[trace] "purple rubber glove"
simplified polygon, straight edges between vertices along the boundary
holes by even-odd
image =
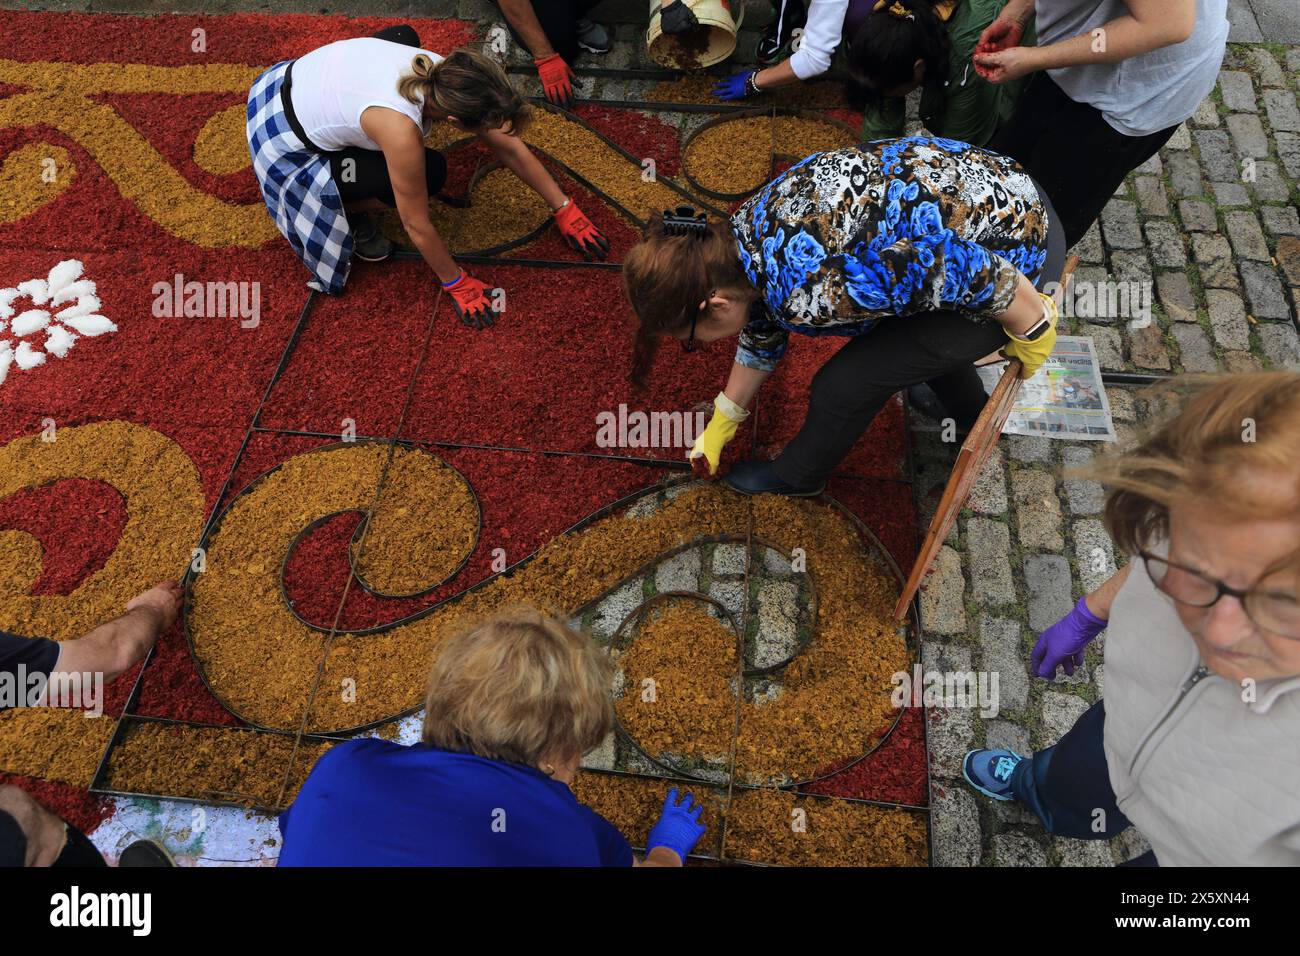
[[[678,790],[672,787],[668,792],[660,818],[651,830],[647,840],[646,853],[659,846],[665,847],[676,853],[683,862],[706,830],[706,826],[699,822],[703,807],[702,803],[695,801],[691,793],[687,793],[679,805],[678,800]]]
[[[747,71],[723,78],[716,83],[712,89],[713,94],[722,101],[734,101],[746,98],[750,93],[748,81],[756,71]]]
[[[1066,616],[1043,632],[1036,644],[1031,655],[1031,663],[1038,677],[1050,680],[1054,679],[1058,664],[1063,664],[1067,676],[1073,676],[1076,667],[1082,667],[1084,662],[1084,649],[1107,625],[1107,621],[1099,619],[1089,611],[1084,598],[1080,598],[1077,604]]]

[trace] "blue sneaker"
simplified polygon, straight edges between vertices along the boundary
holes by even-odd
[[[1001,801],[1009,801],[1015,799],[1010,784],[1014,770],[1026,757],[1005,749],[981,749],[969,751],[963,760],[963,775],[970,785],[985,796]]]

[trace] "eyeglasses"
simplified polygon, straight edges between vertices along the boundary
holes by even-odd
[[[692,317],[689,336],[686,340],[682,340],[681,345],[684,353],[693,353],[697,351],[700,344],[696,339],[696,328],[699,312],[697,311]]]
[[[684,353],[692,353],[697,351],[701,344],[696,338],[696,329],[699,316],[704,309],[697,309],[692,316],[689,335],[687,339],[681,341],[682,348]],[[710,300],[716,294],[716,290],[710,290],[709,295]]]
[[[1177,602],[1192,607],[1204,609],[1213,606],[1225,595],[1231,595],[1242,603],[1245,613],[1256,626],[1279,636],[1292,639],[1300,639],[1300,601],[1295,593],[1261,589],[1239,590],[1194,570],[1168,561],[1162,558],[1142,552],[1141,556],[1151,579],[1157,588]]]

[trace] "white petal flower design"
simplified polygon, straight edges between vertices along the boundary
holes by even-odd
[[[13,287],[0,289],[0,386],[4,383],[11,369],[30,370],[45,364],[49,355],[59,359],[65,358],[79,338],[91,338],[118,331],[117,325],[100,313],[102,305],[96,294],[96,283],[82,276],[85,267],[80,260],[70,259],[56,264],[46,277],[24,281]]]

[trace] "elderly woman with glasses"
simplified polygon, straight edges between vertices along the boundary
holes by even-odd
[[[739,335],[736,359],[711,421],[690,452],[716,474],[725,444],[734,436],[758,390],[785,353],[789,335],[835,335],[851,339],[817,372],[804,427],[775,461],[745,461],[732,468],[725,481],[739,492],[815,495],[891,395],[903,388],[928,382],[960,429],[971,427],[987,397],[972,363],[1000,348],[1022,360],[1027,377],[1048,357],[1055,339],[1056,305],[1035,288],[1059,277],[1065,250],[1063,233],[1045,196],[1014,161],[962,142],[913,136],[813,154],[770,182],[726,220],[710,221],[687,208],[652,218],[644,240],[627,253],[623,265],[624,287],[639,320],[633,377],[643,381],[662,337],[678,339],[689,352],[698,344]]]
[[[1165,865],[1300,865],[1300,496],[1300,373],[1279,371],[1185,381],[1174,388],[1190,394],[1181,411],[1134,450],[1101,460],[1085,472],[1109,486],[1104,518],[1114,541],[1134,559],[1041,636],[1031,656],[1038,676],[1051,679],[1061,663],[1069,675],[1082,664],[1085,647],[1104,629],[1105,699],[1094,704],[1056,745],[1026,757],[1004,749],[975,750],[965,756],[964,776],[981,793],[998,800],[1018,800],[1036,813],[1051,833],[1079,839],[1106,839],[1133,825],[1153,846],[1141,863]]]

